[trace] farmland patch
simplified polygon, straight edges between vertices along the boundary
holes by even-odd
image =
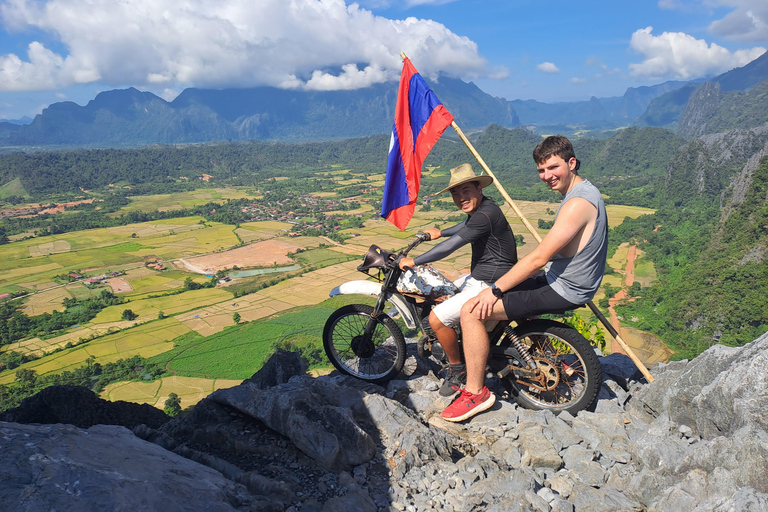
[[[96,357],[96,362],[103,364],[129,358],[135,355],[148,358],[173,349],[173,339],[177,338],[189,330],[174,318],[161,319],[129,329],[102,336],[87,343],[44,356],[23,366],[35,371],[40,375],[52,372],[57,373],[81,367],[92,354]],[[87,336],[92,330],[83,329],[65,336],[43,341],[36,339],[23,342],[28,350],[20,350],[18,342],[3,348],[28,354],[36,343],[40,351],[46,351],[58,346],[65,340],[76,342],[79,337]],[[0,384],[7,384],[15,381],[15,373],[11,371],[0,372]]]
[[[55,241],[41,244],[29,247],[29,257],[36,257],[53,254],[68,252],[71,250],[71,246],[69,242],[65,240],[57,240]]]
[[[123,382],[111,384],[102,392],[101,397],[113,401],[119,400],[137,403],[146,403],[162,409],[170,393],[175,393],[181,400],[181,407],[186,408],[194,405],[218,389],[229,388],[241,384],[242,380],[211,379],[175,376],[170,376],[150,382]]]
[[[235,265],[241,268],[256,267],[265,267],[273,265],[289,265],[295,263],[287,254],[295,251],[301,247],[284,239],[274,239],[254,243],[247,246],[218,253],[184,259],[184,263],[190,271],[206,274],[214,274],[219,270],[232,269]]]
[[[37,316],[46,313],[50,314],[54,311],[64,311],[63,300],[72,297],[65,287],[61,287],[44,291],[30,296],[21,307],[20,309],[26,316]]]

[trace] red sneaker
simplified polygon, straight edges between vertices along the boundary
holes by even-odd
[[[485,385],[479,394],[475,394],[471,393],[465,389],[462,389],[460,395],[441,413],[441,417],[447,421],[456,422],[460,422],[488,409],[494,404],[496,399],[494,393],[493,395]]]

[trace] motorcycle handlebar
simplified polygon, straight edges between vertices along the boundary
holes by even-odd
[[[399,260],[407,255],[410,251],[421,243],[427,241],[431,240],[431,235],[428,233],[419,233],[415,235],[416,239],[398,254],[398,257],[392,262],[396,265],[399,265]]]

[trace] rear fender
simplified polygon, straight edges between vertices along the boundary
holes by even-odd
[[[334,288],[329,295],[332,297],[339,295],[357,294],[378,297],[381,292],[382,284],[377,282],[362,280],[356,280],[344,283]],[[396,309],[409,329],[414,329],[421,326],[417,325],[415,312],[408,302],[404,298],[398,294],[390,294],[387,299]]]

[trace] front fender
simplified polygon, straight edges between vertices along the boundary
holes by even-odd
[[[329,295],[332,297],[339,295],[356,294],[378,297],[381,292],[382,284],[374,281],[358,280],[344,283],[334,288]],[[387,300],[394,305],[398,312],[409,329],[415,329],[417,325],[415,313],[403,297],[398,294],[390,294]]]
[[[382,284],[374,281],[358,280],[347,282],[333,288],[329,295],[333,297],[338,295],[355,294],[369,295],[377,298],[381,291]]]

